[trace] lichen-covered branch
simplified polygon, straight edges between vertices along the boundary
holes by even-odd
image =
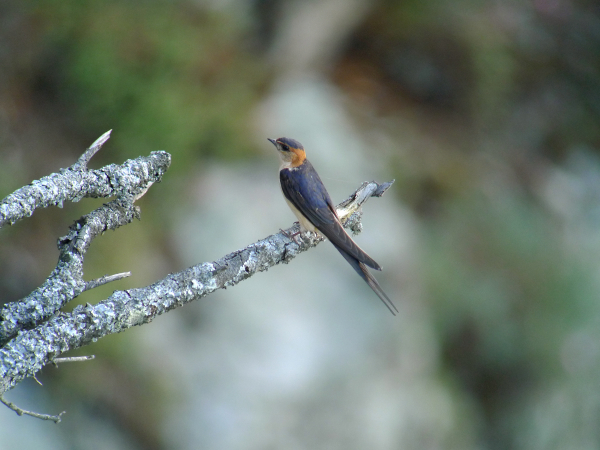
[[[58,264],[43,284],[21,300],[5,304],[0,311],[0,347],[21,330],[32,328],[57,312],[68,302],[75,298],[86,290],[87,284],[83,277],[83,266],[85,254],[93,239],[108,229],[113,229],[129,223],[135,218],[139,218],[139,211],[130,199],[119,197],[77,220],[70,228],[69,234],[58,240],[59,254]]]
[[[40,179],[6,197],[0,204],[0,223],[11,223],[32,213],[35,208],[61,204],[64,200],[77,201],[85,197],[100,197],[117,196],[113,200],[79,219],[71,226],[68,234],[58,240],[59,259],[56,267],[42,285],[26,297],[18,301],[5,304],[0,310],[0,348],[21,330],[33,328],[55,314],[68,302],[90,288],[118,278],[111,276],[96,282],[86,282],[83,278],[83,264],[85,254],[93,239],[108,230],[113,230],[139,217],[139,209],[133,204],[154,182],[159,182],[170,165],[171,157],[167,152],[152,152],[150,156],[127,161],[121,165],[109,165],[97,170],[87,170],[87,163],[109,137],[110,131],[98,139],[71,168]]]
[[[90,159],[110,136],[109,131],[98,139],[82,156],[73,166],[34,181],[30,184],[19,189],[0,201],[0,228],[8,224],[12,224],[24,218],[32,215],[35,209],[53,206],[62,206],[65,201],[76,202],[86,197],[98,197],[107,198],[128,195],[137,197],[154,182],[159,181],[170,164],[170,155],[166,152],[152,152],[150,156],[127,161],[122,165],[109,165],[97,170],[87,170],[87,164]]]
[[[0,350],[0,395],[11,389],[26,377],[31,376],[59,355],[69,350],[84,346],[104,336],[123,331],[133,326],[150,322],[157,316],[182,305],[201,298],[221,288],[232,286],[257,273],[280,263],[287,263],[298,255],[321,242],[322,238],[308,232],[300,236],[297,243],[285,235],[298,232],[298,224],[289,229],[273,235],[227,255],[216,261],[203,263],[174,274],[146,287],[114,292],[109,298],[94,305],[77,306],[70,314],[61,312],[33,329],[22,331]],[[372,182],[363,184],[347,201],[340,204],[339,212],[346,227],[356,232],[360,231],[360,207],[370,196],[381,196],[392,183],[379,184]]]

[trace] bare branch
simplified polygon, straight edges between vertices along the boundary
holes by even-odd
[[[87,355],[89,356],[69,357],[54,358],[51,362],[52,362],[57,368],[59,363],[68,362],[80,362],[87,361],[95,359],[95,355]]]
[[[83,279],[83,264],[85,254],[93,239],[107,230],[116,228],[129,223],[135,218],[139,218],[139,209],[131,203],[131,199],[125,199],[120,197],[82,217],[71,226],[69,234],[59,239],[58,244],[60,253],[57,266],[43,284],[22,300],[5,304],[0,311],[0,346],[16,335],[19,330],[31,328],[55,314],[63,306],[86,290],[86,283]]]
[[[65,201],[76,202],[86,197],[102,198],[129,195],[137,198],[143,194],[150,184],[160,180],[170,164],[170,155],[164,151],[152,152],[150,156],[127,161],[122,165],[109,165],[97,170],[87,170],[86,165],[91,157],[109,137],[109,133],[104,133],[82,156],[74,165],[69,168],[34,181],[29,185],[22,187],[5,198],[0,203],[0,228],[8,224],[12,225],[19,220],[32,215],[35,209],[52,206],[62,206]]]
[[[131,272],[126,272],[112,275],[106,275],[97,279],[86,282],[83,290],[85,291],[90,290],[108,283],[122,279],[131,276]]]
[[[100,207],[76,221],[70,228],[69,234],[58,240],[59,256],[57,266],[42,285],[20,301],[5,304],[0,311],[0,346],[16,335],[19,330],[32,328],[52,316],[63,306],[86,290],[124,277],[117,275],[87,282],[83,281],[83,262],[85,254],[93,239],[108,230],[112,230],[129,223],[140,215],[139,209],[132,203],[145,193],[154,182],[160,181],[170,164],[171,158],[167,152],[152,152],[150,156],[126,161],[122,166],[110,165],[94,171],[87,171],[81,162],[95,153],[108,138],[110,133],[104,133],[72,168],[53,174],[19,190],[5,198],[0,205],[0,214],[4,208],[15,213],[7,221],[12,223],[19,218],[19,210],[25,208],[30,216],[36,206],[34,201],[44,199],[38,206],[47,206],[66,199],[77,201],[83,197],[108,196],[117,195],[116,199]],[[28,204],[22,197],[31,198]],[[0,215],[0,227],[3,220]]]
[[[374,182],[365,182],[356,190],[354,194],[344,201],[339,204],[336,209],[337,213],[345,227],[350,229],[354,235],[359,234],[362,230],[362,222],[361,224],[362,213],[361,206],[371,197],[381,197],[391,186],[396,180],[379,184]]]
[[[100,150],[102,146],[110,137],[112,130],[109,130],[98,138],[84,153],[72,167],[81,170],[87,170],[87,165],[93,156]]]
[[[43,385],[38,379],[35,373],[32,377],[40,386],[44,386]]]
[[[14,411],[20,416],[24,415],[28,415],[39,419],[46,420],[50,420],[56,423],[60,423],[61,421],[62,415],[67,412],[64,411],[57,415],[42,414],[22,409],[17,406],[13,403],[7,400],[2,396],[0,396],[0,401],[9,408]]]
[[[123,331],[133,326],[148,323],[161,314],[195,300],[202,298],[218,289],[232,286],[279,263],[287,263],[301,253],[318,244],[322,239],[306,232],[296,243],[280,232],[227,255],[216,261],[203,263],[174,274],[146,287],[114,292],[109,298],[94,305],[79,305],[70,313],[59,312],[46,322],[30,330],[22,331],[0,350],[0,395],[12,388],[26,377],[34,374],[61,354],[86,345],[104,336]],[[340,214],[346,219],[344,226],[360,230],[358,207],[374,194],[382,195],[379,183],[364,183],[349,199],[341,204]],[[298,230],[298,224],[284,231],[290,235]]]

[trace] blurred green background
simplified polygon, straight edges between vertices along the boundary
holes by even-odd
[[[600,6],[594,1],[332,0],[29,1],[0,2],[0,198],[35,179],[71,165],[98,136],[112,128],[112,137],[91,162],[93,168],[166,149],[174,158],[169,172],[139,202],[143,219],[96,239],[86,257],[85,278],[132,270],[133,277],[86,293],[76,301],[95,303],[115,290],[143,286],[196,263],[213,260],[290,225],[294,219],[280,195],[277,177],[278,159],[267,137],[289,136],[300,140],[337,203],[367,179],[397,180],[387,196],[368,202],[358,243],[385,268],[377,277],[402,313],[394,319],[327,243],[293,261],[123,334],[111,336],[75,354],[96,354],[95,361],[44,368],[39,377],[43,387],[28,379],[5,397],[23,407],[46,413],[68,412],[58,426],[0,409],[0,448],[145,449],[598,449],[600,443]],[[57,260],[56,241],[74,220],[101,204],[102,200],[89,200],[35,212],[34,216],[0,232],[0,302],[14,301],[26,295],[47,277]]]

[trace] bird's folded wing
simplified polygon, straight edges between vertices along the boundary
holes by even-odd
[[[380,266],[359,247],[344,230],[340,222],[330,197],[318,175],[309,162],[305,161],[304,166],[294,170],[281,170],[280,175],[281,187],[284,195],[315,227],[337,247],[371,268],[381,270]]]

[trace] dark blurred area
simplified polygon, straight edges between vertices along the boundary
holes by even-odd
[[[0,198],[38,178],[73,164],[86,147],[109,128],[113,136],[90,164],[95,168],[165,149],[174,156],[166,177],[139,201],[143,219],[95,240],[86,258],[86,279],[131,270],[134,276],[84,294],[76,301],[96,303],[115,290],[146,285],[195,263],[213,260],[289,225],[293,219],[280,196],[276,173],[278,162],[265,138],[284,136],[300,139],[338,203],[366,178],[396,179],[392,192],[365,207],[365,231],[356,240],[383,261],[382,286],[399,305],[402,317],[391,321],[383,307],[362,290],[336,256],[312,251],[288,266],[276,268],[140,328],[109,337],[75,353],[97,355],[93,362],[43,368],[40,387],[28,379],[6,398],[39,412],[68,411],[59,427],[0,410],[0,448],[38,448],[41,441],[57,448],[150,448],[537,449],[598,448],[600,444],[600,270],[600,3],[582,0],[485,1],[249,0],[210,1],[8,1],[0,3]],[[57,262],[56,241],[73,221],[103,202],[86,198],[82,202],[35,212],[34,216],[0,232],[0,302],[17,301],[43,282]],[[292,272],[307,283],[290,282]]]

